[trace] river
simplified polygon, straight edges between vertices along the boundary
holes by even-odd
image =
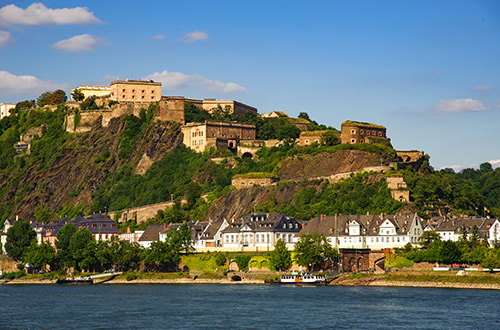
[[[497,329],[500,313],[500,290],[486,290],[374,287],[286,287],[259,285],[165,285],[119,284],[113,285],[71,286],[43,285],[0,285],[0,329],[311,329]]]

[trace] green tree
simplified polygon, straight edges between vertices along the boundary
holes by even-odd
[[[51,265],[51,270],[56,257],[55,250],[50,243],[43,242],[39,246],[36,240],[33,240],[26,253],[25,260],[27,263],[31,264],[36,268],[42,268],[42,270],[47,271],[47,265]]]
[[[152,271],[173,270],[177,270],[177,266],[181,259],[179,253],[176,252],[168,241],[155,241],[151,243],[150,248],[145,250],[144,255],[144,261],[146,266],[148,270]]]
[[[56,253],[58,263],[60,267],[69,267],[73,265],[73,261],[72,252],[70,249],[70,245],[71,239],[76,232],[77,231],[76,226],[72,223],[68,221],[57,233],[55,244],[57,249],[57,255]]]
[[[74,89],[71,95],[74,101],[80,102],[81,101],[85,99],[85,95],[78,89]]]
[[[301,130],[297,127],[296,126],[291,124],[288,124],[281,127],[278,132],[278,139],[283,140],[294,140],[300,136],[300,134]]]
[[[86,228],[80,228],[73,234],[70,240],[69,245],[69,249],[72,253],[73,265],[76,269],[80,270],[85,269],[89,270],[97,261],[95,254],[96,248],[94,239],[92,233]]]
[[[471,229],[470,245],[472,249],[475,249],[480,243],[480,236],[479,229],[477,225],[478,224],[473,224],[472,228]]]
[[[286,244],[282,239],[278,239],[273,250],[270,255],[270,265],[276,269],[280,271],[288,269],[291,265],[292,260],[291,257],[291,252],[287,249]]]
[[[434,243],[441,240],[441,237],[437,232],[433,231],[424,231],[422,235],[419,238],[420,243],[424,249],[428,249],[433,247]]]
[[[249,263],[252,257],[251,255],[245,254],[238,254],[234,259],[238,266],[240,272],[241,271],[246,271],[248,268]]]
[[[113,267],[119,271],[124,271],[138,268],[140,264],[143,251],[141,247],[136,243],[131,243],[120,240],[116,237],[113,237],[110,243],[110,250],[112,255]]]
[[[215,262],[217,266],[221,267],[225,265],[227,261],[225,254],[221,253],[217,253],[215,257]]]
[[[187,223],[183,223],[179,228],[168,233],[166,240],[170,245],[173,250],[177,253],[183,252],[186,253],[190,252],[193,248],[192,233],[191,229],[188,227]]]
[[[337,250],[332,247],[328,241],[326,235],[314,233],[316,234],[306,234],[301,236],[295,244],[295,260],[299,265],[307,267],[309,271],[317,269],[318,267],[322,267],[327,260],[331,260],[332,261],[337,259],[338,254]]]
[[[439,262],[446,264],[458,263],[462,261],[462,254],[459,248],[455,242],[448,240],[443,242],[440,249],[439,250]]]
[[[50,99],[52,92],[48,91],[43,93],[37,98],[37,106],[39,107],[43,107],[50,104]]]
[[[331,130],[328,130],[324,132],[321,137],[321,144],[324,145],[328,146],[332,146],[340,144],[340,140],[338,135],[335,131]]]
[[[50,100],[50,104],[55,105],[63,103],[67,101],[67,96],[65,92],[63,90],[59,89],[58,89],[51,94]]]
[[[495,268],[500,268],[500,250],[498,249],[489,249],[484,258],[481,262],[481,266],[489,269],[491,273]]]
[[[307,119],[305,120],[310,120],[310,118],[308,114],[309,113],[304,112],[300,112],[298,116],[298,118]]]
[[[487,162],[480,164],[480,167],[479,168],[481,172],[489,172],[493,171],[493,167],[492,167],[491,163]]]
[[[89,97],[84,100],[84,101],[80,103],[80,109],[83,110],[94,110],[99,108],[99,107],[96,102],[96,97],[94,96],[89,96]]]
[[[29,223],[24,221],[15,221],[12,227],[9,228],[7,232],[7,239],[5,245],[5,249],[9,257],[15,260],[20,261],[25,261],[24,257],[33,240],[36,240],[36,233],[31,227]]]
[[[16,113],[18,113],[22,110],[26,110],[35,108],[36,106],[36,101],[34,100],[26,100],[17,103],[15,109]]]

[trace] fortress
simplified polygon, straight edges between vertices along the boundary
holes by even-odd
[[[66,121],[66,130],[71,133],[81,133],[90,131],[92,126],[100,119],[102,127],[107,127],[112,118],[119,117],[127,114],[139,116],[141,109],[147,109],[150,104],[157,103],[159,110],[156,118],[161,121],[168,121],[177,122],[183,125],[185,124],[185,114],[184,110],[186,102],[192,103],[199,108],[211,112],[221,109],[230,113],[242,114],[248,111],[257,112],[257,108],[242,103],[234,100],[218,100],[211,98],[202,100],[182,97],[180,96],[162,96],[162,85],[160,82],[136,80],[128,80],[122,81],[115,81],[111,82],[110,86],[97,86],[81,85],[71,91],[79,90],[87,98],[92,96],[96,96],[96,103],[100,108],[96,110],[80,110],[76,122],[75,119],[75,114],[69,115]],[[68,102],[69,105],[79,105],[74,102]]]

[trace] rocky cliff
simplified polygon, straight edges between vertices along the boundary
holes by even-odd
[[[154,162],[162,158],[165,153],[175,148],[182,143],[182,138],[179,125],[172,123],[158,123],[150,126],[137,141],[133,150],[127,159],[119,159],[121,133],[126,129],[126,123],[123,118],[114,118],[110,122],[108,127],[101,127],[99,123],[87,133],[76,136],[68,140],[53,158],[52,163],[43,170],[39,164],[31,164],[23,172],[18,182],[14,182],[6,175],[0,179],[7,190],[1,202],[12,204],[16,214],[27,220],[33,220],[36,207],[46,207],[53,212],[57,212],[66,205],[78,205],[89,206],[92,200],[92,195],[105,181],[108,176],[126,166],[134,168],[136,173],[143,173]]]

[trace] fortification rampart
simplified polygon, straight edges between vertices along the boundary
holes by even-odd
[[[164,210],[168,207],[172,207],[175,203],[175,201],[166,201],[168,202],[163,202],[132,208],[118,211],[108,212],[108,216],[116,221],[121,222],[125,222],[129,221],[134,220],[139,224],[155,216],[159,210]],[[181,200],[181,204],[185,204],[188,202],[185,199]]]

